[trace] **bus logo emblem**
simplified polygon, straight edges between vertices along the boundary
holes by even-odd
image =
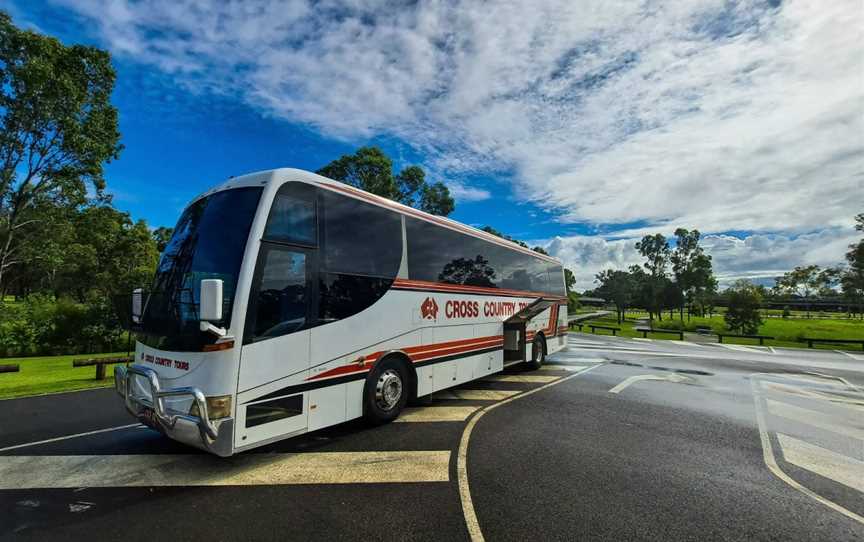
[[[433,320],[437,319],[438,306],[434,299],[430,297],[427,297],[420,307],[421,313],[423,319],[429,319]]]

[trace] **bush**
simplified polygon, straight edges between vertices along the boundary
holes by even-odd
[[[68,298],[55,299],[47,295],[34,294],[24,298],[21,302],[0,304],[0,357],[111,352],[125,348],[125,333],[121,328],[110,305],[98,298],[90,299],[85,303],[80,303]]]

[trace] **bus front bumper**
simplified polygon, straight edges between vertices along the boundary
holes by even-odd
[[[117,366],[114,374],[116,391],[124,400],[126,409],[142,423],[163,433],[174,440],[199,448],[223,457],[232,456],[233,418],[229,417],[210,421],[205,395],[201,390],[194,387],[162,388],[157,373],[150,368],[139,365],[132,365],[127,367]],[[197,407],[198,416],[174,411],[166,408],[164,398],[190,398]]]

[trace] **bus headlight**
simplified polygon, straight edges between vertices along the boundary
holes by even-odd
[[[206,397],[206,402],[209,419],[213,420],[231,416],[232,396],[230,395],[222,396]],[[200,417],[200,414],[197,403],[193,402],[189,412],[190,416]]]

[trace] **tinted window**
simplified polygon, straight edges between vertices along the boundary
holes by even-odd
[[[250,309],[253,315],[252,334],[253,340],[282,335],[303,329],[307,322],[308,279],[307,272],[307,254],[280,246],[264,243],[262,247],[262,253],[259,263],[258,275]]]
[[[261,403],[251,404],[246,407],[246,427],[248,428],[295,416],[302,414],[303,408],[303,395],[296,395],[289,397],[285,397]]]
[[[560,267],[545,260],[474,237],[456,232],[418,219],[406,218],[406,230],[408,249],[408,270],[411,279],[476,286],[495,287],[514,290],[559,294],[559,288],[551,283],[549,277],[550,266],[558,268],[560,273]]]
[[[264,239],[308,245],[316,245],[315,196],[316,192],[314,188],[300,183],[286,183],[279,191],[274,200],[270,213],[264,235]]]
[[[237,188],[218,192],[198,200],[186,209],[179,220],[158,264],[152,290],[147,299],[142,323],[143,331],[138,339],[155,348],[171,350],[194,350],[205,344],[213,342],[213,335],[200,331],[198,312],[201,279],[223,279],[223,318],[219,325],[230,327],[233,303],[238,277],[251,225],[257,209],[261,192],[261,188]]]
[[[374,276],[392,278],[396,276],[401,262],[402,247],[401,218],[397,213],[341,195],[322,191],[323,210],[322,231],[322,271],[345,274]]]
[[[326,323],[349,317],[354,315],[369,307],[384,295],[392,283],[392,279],[364,276],[357,276],[327,273],[321,273],[319,287],[319,323]]]

